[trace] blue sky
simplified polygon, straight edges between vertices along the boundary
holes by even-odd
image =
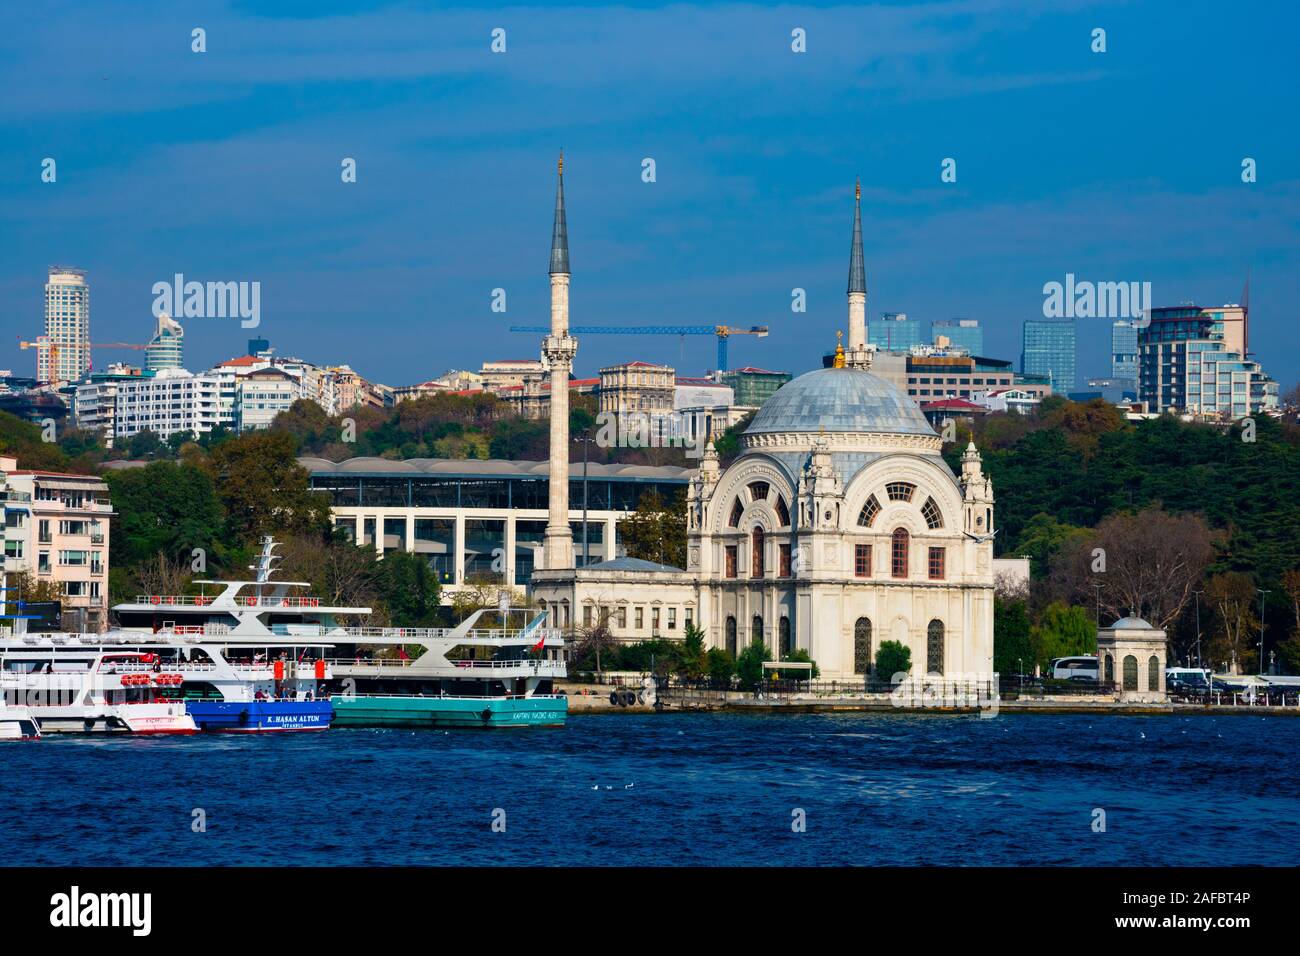
[[[816,366],[843,326],[854,176],[862,176],[869,318],[893,310],[930,320],[971,316],[986,325],[987,353],[1018,360],[1022,320],[1041,314],[1045,281],[1151,281],[1156,304],[1236,302],[1251,268],[1252,348],[1285,389],[1300,377],[1294,325],[1300,294],[1300,148],[1295,5],[1283,3],[1117,3],[969,0],[836,6],[348,3],[47,3],[8,8],[0,41],[0,290],[4,319],[0,366],[33,375],[34,357],[16,344],[42,332],[45,267],[62,262],[89,269],[95,341],[148,341],[153,283],[172,278],[261,282],[262,333],[284,354],[352,366],[374,380],[402,385],[487,359],[536,356],[539,337],[507,333],[507,325],[547,322],[547,269],[556,151],[565,148],[574,324],[769,324],[770,338],[732,340],[732,362],[799,371]],[[630,358],[670,362],[692,375],[714,365],[713,338],[585,336],[580,342],[578,373]],[[187,365],[196,369],[242,352],[250,332],[229,318],[187,321]],[[1079,378],[1107,371],[1108,321],[1080,321]],[[1242,157],[1258,161],[1258,183],[1241,183]],[[358,182],[340,182],[342,158],[357,159]],[[192,28],[206,29],[208,53],[190,52]],[[57,159],[58,182],[41,183],[42,158]],[[807,313],[790,311],[792,288],[807,289]],[[943,158],[957,160],[957,183],[939,181]],[[807,54],[790,51],[793,28],[807,30]],[[506,29],[507,53],[489,51],[494,27]],[[507,290],[507,314],[490,311],[495,287]],[[1091,53],[1091,30],[1105,28],[1107,52]],[[642,158],[656,160],[657,182],[641,182]],[[139,354],[101,350],[96,367]]]

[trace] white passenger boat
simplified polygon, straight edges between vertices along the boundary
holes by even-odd
[[[509,608],[478,610],[451,628],[358,627],[354,622],[371,614],[371,608],[334,605],[324,599],[300,594],[306,583],[274,580],[275,542],[264,537],[253,580],[195,582],[216,593],[199,595],[145,594],[113,608],[123,630],[232,648],[278,641],[323,642],[332,647],[327,686],[332,690],[336,725],[499,726],[563,724],[567,713],[567,698],[555,692],[554,682],[566,675],[561,631],[548,625],[547,614]],[[492,618],[498,626],[480,627]]]

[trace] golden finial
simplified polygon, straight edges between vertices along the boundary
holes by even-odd
[[[842,344],[842,331],[837,330],[836,334],[837,338],[837,343],[833,367],[838,369],[842,369],[846,367],[844,350]]]
[[[860,202],[861,192],[860,178],[856,180],[855,191],[855,199]]]
[[[562,175],[563,171],[563,151],[561,147],[559,154],[559,157],[557,166],[559,175],[563,176]]]

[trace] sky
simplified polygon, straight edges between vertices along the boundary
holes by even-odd
[[[399,386],[496,359],[537,357],[541,336],[508,332],[509,325],[548,323],[548,260],[557,153],[564,148],[573,324],[767,324],[768,338],[732,338],[730,363],[800,372],[817,366],[844,327],[854,179],[861,177],[869,320],[888,310],[930,321],[962,316],[983,322],[988,355],[1019,361],[1022,321],[1042,315],[1045,282],[1150,281],[1155,305],[1236,303],[1250,270],[1251,347],[1285,392],[1300,376],[1295,326],[1300,295],[1300,71],[1293,47],[1300,11],[1294,3],[1116,2],[977,0],[774,7],[745,4],[431,4],[312,0],[266,3],[64,3],[6,4],[0,51],[0,367],[32,376],[36,354],[16,345],[43,332],[45,270],[56,262],[88,270],[94,342],[147,342],[153,330],[153,285],[181,272],[187,280],[260,282],[260,327],[218,317],[186,319],[186,366],[196,370],[244,353],[250,335],[266,336],[279,353],[323,364],[347,363],[369,379]],[[695,376],[716,364],[713,337],[582,335],[576,373],[631,359],[664,362]],[[1109,372],[1109,319],[1079,319],[1078,380]],[[141,360],[141,352],[101,349],[94,365]],[[806,290],[806,312],[792,312],[792,289]],[[206,52],[191,51],[193,29],[206,30]],[[342,182],[343,159],[356,160],[356,182]],[[493,289],[505,289],[506,312],[493,312]],[[1256,182],[1241,181],[1245,158],[1255,160]],[[941,180],[944,159],[955,160],[956,182]],[[55,159],[55,182],[42,181],[44,159]],[[505,53],[491,50],[495,29],[505,30]],[[794,52],[793,30],[804,30],[806,52]]]

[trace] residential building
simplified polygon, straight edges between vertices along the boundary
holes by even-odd
[[[301,390],[299,379],[285,369],[269,366],[236,376],[237,385],[235,427],[240,432],[268,428],[278,414],[287,410],[299,399]]]
[[[65,628],[101,632],[107,628],[107,609],[111,508],[107,485],[99,477],[17,469],[14,458],[0,458],[0,471],[6,472],[5,509],[5,571],[31,574],[34,581],[54,584],[62,594],[63,620]]]
[[[871,373],[885,380],[919,404],[946,398],[970,399],[976,391],[985,391],[990,388],[1012,386],[1014,375],[1010,362],[973,356],[964,352],[919,345],[907,353],[876,352],[871,365]]]
[[[1074,389],[1076,378],[1076,332],[1074,319],[1027,319],[1023,326],[1021,368],[1023,373],[1048,376],[1053,392],[1066,393]]]
[[[128,438],[147,429],[164,442],[177,432],[188,432],[199,438],[218,427],[235,428],[238,379],[232,370],[218,368],[206,373],[195,374],[183,369],[163,369],[137,380],[128,377],[116,381],[114,433],[117,438]]]
[[[940,338],[946,339],[950,347],[964,350],[972,356],[981,356],[985,354],[984,345],[984,331],[978,320],[963,318],[944,319],[931,322],[931,331],[933,342],[936,346],[940,345]]]
[[[878,321],[868,323],[867,334],[868,344],[873,345],[880,351],[906,352],[914,347],[926,345],[928,337],[923,335],[920,320],[910,318],[904,313],[884,312]]]
[[[91,368],[90,330],[90,297],[85,270],[62,266],[50,266],[45,291],[45,334],[37,339],[37,379],[43,382],[78,382]]]
[[[498,398],[508,403],[514,413],[533,420],[549,418],[551,387],[550,377],[543,378],[530,377],[520,386],[501,386],[496,394]],[[571,377],[568,383],[570,396],[577,394],[596,395],[599,391],[600,379],[596,377],[579,379]],[[468,389],[454,394],[471,394],[485,390],[479,389]]]
[[[721,374],[721,382],[733,389],[735,405],[748,408],[757,408],[770,399],[781,387],[792,379],[791,373],[769,370],[748,366],[736,370],[726,371]]]
[[[971,401],[981,405],[994,412],[1014,412],[1025,415],[1034,412],[1042,401],[1042,395],[1019,386],[1012,386],[972,392]]]
[[[146,376],[142,369],[121,364],[113,364],[104,371],[91,373],[86,381],[76,387],[73,410],[76,427],[100,432],[104,447],[112,449],[116,428],[117,391],[121,381],[139,381]]]
[[[1151,412],[1182,412],[1206,418],[1236,419],[1277,409],[1279,385],[1265,374],[1261,366],[1232,345],[1248,341],[1245,309],[1235,305],[1213,308],[1185,305],[1152,309],[1149,325],[1139,330],[1139,398]]]

